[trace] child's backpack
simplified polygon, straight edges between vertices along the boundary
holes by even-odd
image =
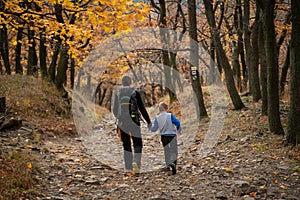
[[[136,92],[134,89],[134,88],[125,87],[120,89],[117,94],[118,96],[118,106],[119,104],[118,110],[118,114],[117,118],[120,120],[125,121],[129,120],[131,118],[134,122],[138,122],[139,120],[139,116],[138,107],[137,103]]]

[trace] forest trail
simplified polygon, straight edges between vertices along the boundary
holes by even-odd
[[[178,171],[176,175],[159,169],[163,163],[162,146],[158,135],[147,135],[143,124],[144,139],[143,172],[138,175],[127,175],[116,167],[111,169],[111,166],[123,166],[123,158],[119,162],[116,158],[113,163],[100,161],[101,151],[122,152],[121,144],[115,131],[115,121],[109,115],[105,115],[100,123],[96,126],[91,138],[76,134],[73,119],[62,117],[63,106],[53,97],[44,97],[42,93],[42,101],[48,103],[44,105],[40,102],[31,101],[29,106],[35,109],[20,108],[18,112],[12,108],[18,104],[9,102],[11,115],[20,115],[24,119],[22,127],[16,130],[1,132],[0,137],[2,153],[16,151],[26,151],[35,156],[37,160],[31,164],[39,170],[35,175],[39,183],[32,188],[38,192],[37,196],[29,199],[51,200],[88,199],[206,199],[281,199],[298,200],[300,196],[300,166],[299,151],[295,153],[297,149],[291,149],[282,145],[283,137],[269,133],[266,118],[259,114],[260,103],[256,104],[256,110],[246,96],[243,100],[248,107],[240,111],[228,110],[222,133],[215,147],[204,158],[200,154],[199,150],[210,121],[205,119],[201,123],[199,133],[195,135],[191,144],[188,148],[181,151],[178,163]],[[102,148],[100,144],[96,149],[91,148],[91,141],[96,146],[101,134],[105,133],[120,149],[107,149],[107,145]],[[283,108],[282,113],[283,124],[285,122],[287,110]],[[61,108],[49,110],[49,102]],[[24,80],[30,90],[34,93],[36,92],[28,86],[28,81]],[[22,89],[23,93],[29,95],[29,91]],[[152,162],[148,162],[149,156],[153,158]],[[22,99],[24,97],[14,97],[14,99]],[[39,85],[33,81],[31,85]],[[17,91],[16,95],[23,95]],[[47,92],[52,90],[46,88]]]
[[[238,111],[230,111],[222,134],[217,145],[213,149],[205,158],[200,158],[197,150],[201,142],[194,143],[192,147],[180,157],[177,175],[172,175],[168,172],[156,170],[131,176],[126,175],[123,171],[113,169],[97,160],[88,147],[83,145],[84,141],[81,137],[68,136],[62,137],[50,137],[42,142],[39,148],[32,148],[31,151],[38,152],[40,171],[39,178],[41,183],[36,189],[40,189],[40,199],[60,199],[64,200],[73,199],[250,199],[299,199],[300,193],[299,162],[289,157],[288,149],[281,146],[282,137],[273,135],[265,131],[249,129],[244,124],[251,122],[251,110]],[[114,122],[106,122],[99,127],[113,129]],[[203,132],[209,122],[203,122]],[[157,140],[157,147],[161,149],[161,144]],[[238,117],[234,124],[231,122]],[[23,137],[19,137],[20,142]],[[149,153],[146,148],[145,153]]]

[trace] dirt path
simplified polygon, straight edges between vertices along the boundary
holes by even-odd
[[[32,124],[26,122],[24,127],[19,130],[0,134],[2,151],[25,150],[37,155],[38,161],[32,165],[39,165],[40,173],[35,176],[40,180],[37,188],[40,194],[38,199],[62,200],[77,199],[180,199],[284,199],[296,200],[300,198],[300,164],[291,155],[288,148],[282,146],[282,136],[278,136],[268,133],[266,120],[262,118],[253,118],[253,111],[246,109],[242,111],[229,111],[222,134],[216,146],[211,150],[207,156],[203,157],[200,150],[204,136],[209,126],[209,120],[202,122],[199,134],[195,136],[190,146],[179,145],[180,157],[178,164],[178,173],[175,175],[159,169],[163,166],[163,157],[161,144],[157,135],[148,133],[143,125],[144,140],[143,159],[143,172],[137,176],[127,175],[123,172],[123,157],[121,144],[115,133],[115,125],[113,119],[107,115],[89,136],[76,136],[52,137],[45,138],[38,144],[27,143],[37,141],[37,136],[27,130],[33,130]]]
[[[201,142],[201,136],[195,137],[195,142],[188,151],[181,155],[178,166],[178,173],[174,175],[160,170],[149,171],[133,176],[128,176],[124,172],[110,168],[98,160],[100,156],[95,154],[101,147],[93,149],[88,146],[96,144],[95,138],[99,138],[99,135],[88,141],[84,138],[64,138],[52,139],[46,142],[41,153],[41,162],[46,182],[40,186],[43,195],[40,199],[158,199],[276,199],[300,199],[300,187],[299,162],[288,157],[287,149],[281,146],[282,138],[250,127],[243,127],[243,123],[251,119],[251,114],[248,110],[238,113],[230,112],[223,133],[214,149],[204,158],[200,157],[199,150]],[[98,125],[102,133],[106,131],[113,136],[111,121],[107,119],[106,123]],[[123,166],[123,161],[114,160],[114,162],[105,162],[113,166]],[[202,127],[204,133],[208,125],[208,122],[203,122]],[[231,120],[236,117],[240,119],[233,124]],[[161,161],[153,161],[153,165],[159,165]],[[147,149],[148,145],[146,141],[145,154],[149,153]],[[112,151],[109,149],[101,149],[105,151]],[[150,165],[143,168],[149,169]],[[162,144],[158,143],[158,148]]]

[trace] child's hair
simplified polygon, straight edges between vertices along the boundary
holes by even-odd
[[[166,103],[162,102],[160,102],[159,105],[159,110],[160,112],[167,111],[168,107],[168,105]]]

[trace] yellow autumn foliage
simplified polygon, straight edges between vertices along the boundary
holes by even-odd
[[[18,28],[24,28],[24,32],[28,28],[34,31],[38,39],[40,33],[44,33],[46,40],[46,46],[52,45],[59,37],[63,44],[67,44],[69,47],[69,54],[76,59],[77,63],[82,63],[89,52],[104,39],[111,35],[122,31],[126,31],[130,30],[130,25],[134,24],[135,20],[139,22],[145,19],[145,16],[150,12],[150,7],[140,2],[135,2],[132,0],[113,0],[109,1],[103,0],[85,0],[81,1],[61,0],[32,0],[26,3],[22,3],[18,0],[12,0],[8,1],[5,1],[5,7],[3,12],[1,12],[0,19],[1,26],[6,25],[9,30],[16,34]],[[60,7],[62,8],[61,14],[64,23],[58,22],[57,18],[59,14],[55,13],[55,8]],[[89,47],[84,50],[80,48],[85,44],[88,39],[89,41]],[[14,37],[12,45],[16,45],[16,40]]]

